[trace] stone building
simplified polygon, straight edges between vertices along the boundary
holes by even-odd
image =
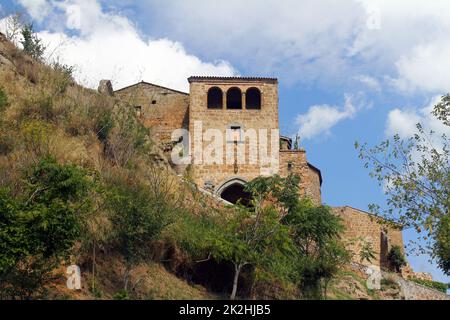
[[[190,89],[187,93],[145,82],[141,82],[112,92],[112,95],[128,103],[135,111],[145,126],[149,127],[154,137],[169,154],[177,142],[187,145],[188,162],[183,164],[173,163],[175,169],[181,174],[189,170],[189,175],[198,187],[221,199],[235,204],[240,198],[243,202],[248,196],[243,189],[247,182],[261,175],[268,175],[276,173],[286,177],[289,173],[297,173],[301,179],[300,189],[302,194],[312,199],[315,204],[321,204],[321,194],[322,176],[320,170],[308,162],[305,149],[293,149],[291,138],[280,135],[279,128],[278,80],[274,78],[240,77],[195,77],[188,78]],[[369,242],[377,257],[371,263],[384,267],[388,264],[386,259],[388,250],[394,244],[403,246],[401,231],[379,224],[377,220],[366,212],[349,207],[333,208],[333,212],[341,217],[346,227],[343,237],[348,241],[350,249],[354,252],[354,261],[359,263],[359,252],[363,244]],[[174,136],[173,132],[178,129],[188,130],[188,136]],[[98,90],[110,92],[109,86],[103,82]],[[217,148],[210,148],[211,143],[220,140]]]

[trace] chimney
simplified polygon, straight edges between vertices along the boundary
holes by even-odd
[[[113,88],[110,80],[102,80],[99,82],[98,91],[98,92],[105,95],[112,96],[114,95]]]

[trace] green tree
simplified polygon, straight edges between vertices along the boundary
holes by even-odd
[[[260,209],[256,213],[245,207],[238,206],[234,214],[224,222],[211,240],[212,244],[212,256],[219,261],[229,261],[233,263],[234,267],[234,274],[231,294],[229,299],[235,299],[238,287],[238,280],[243,267],[247,265],[263,268],[268,267],[270,263],[276,256],[279,253],[287,248],[290,241],[288,229],[280,223],[280,217],[278,211],[272,207]]]
[[[372,148],[368,148],[366,143],[361,146],[355,142],[355,146],[359,151],[359,156],[364,162],[365,167],[371,169],[370,176],[378,180],[379,184],[384,187],[387,198],[387,209],[382,209],[379,205],[371,204],[370,208],[372,212],[389,220],[396,222],[405,228],[413,227],[421,235],[424,245],[418,244],[419,253],[429,252],[434,259],[438,260],[439,265],[445,273],[450,274],[449,247],[439,239],[444,239],[448,228],[445,224],[450,213],[450,144],[449,137],[445,134],[439,136],[433,131],[427,132],[419,122],[416,134],[410,138],[402,139],[398,134]],[[432,114],[443,123],[446,133],[450,124],[450,95],[446,95],[434,108]]]
[[[289,207],[298,197],[298,177],[294,176],[285,178],[276,175],[268,177],[258,177],[248,183],[244,189],[252,195],[249,208],[239,205],[235,206],[235,212],[224,219],[211,240],[212,246],[211,254],[217,261],[231,261],[234,266],[234,273],[232,289],[230,299],[235,299],[239,283],[239,277],[243,267],[247,265],[267,269],[276,264],[274,260],[280,258],[292,249],[291,240],[289,234],[289,228],[281,223],[282,218],[288,213]],[[277,268],[272,268],[272,272],[278,272]]]
[[[133,267],[139,263],[146,260],[149,255],[149,245],[151,241],[158,237],[162,230],[169,225],[174,222],[175,218],[183,209],[180,201],[171,191],[172,186],[167,182],[166,177],[154,168],[154,175],[146,182],[141,181],[138,177],[118,174],[107,182],[106,205],[111,212],[112,234],[114,247],[125,257],[126,267],[123,279],[124,286],[124,290],[128,291],[128,286],[130,273]]]
[[[402,267],[406,265],[406,259],[402,250],[399,245],[394,245],[389,251],[387,257],[391,267],[397,272],[399,272]]]
[[[61,259],[67,258],[70,251],[80,234],[80,216],[89,209],[88,192],[91,184],[84,171],[76,166],[59,164],[53,159],[47,158],[32,166],[25,174],[25,183],[22,187],[23,194],[14,194],[6,189],[0,190],[0,294],[5,298],[17,299],[15,298],[28,299],[41,292],[43,284],[51,277],[52,270],[60,263]]]
[[[43,55],[45,50],[45,46],[43,45],[41,40],[35,33],[33,29],[33,24],[25,24],[21,31],[22,38],[21,43],[23,47],[24,52],[33,58],[39,61],[43,59]]]
[[[339,217],[332,214],[330,208],[326,206],[315,206],[308,200],[297,201],[296,206],[292,208],[286,216],[284,222],[291,227],[291,235],[298,250],[298,255],[296,267],[298,285],[303,295],[307,298],[311,298],[318,299],[326,297],[326,290],[329,282],[338,271],[341,266],[348,262],[349,255],[339,238],[340,233],[344,230]]]

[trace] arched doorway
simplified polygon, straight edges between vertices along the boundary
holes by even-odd
[[[218,190],[218,193],[221,198],[231,203],[236,204],[239,202],[245,206],[250,206],[251,194],[245,191],[245,186],[246,182],[244,180],[236,178],[237,179],[232,179],[223,184]]]

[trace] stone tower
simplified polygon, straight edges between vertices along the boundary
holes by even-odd
[[[279,152],[280,144],[278,112],[278,80],[273,78],[212,77],[190,77],[189,129],[191,138],[190,142],[192,162],[192,171],[195,182],[201,187],[209,189],[226,200],[234,202],[235,198],[240,194],[245,183],[261,175],[279,173]],[[208,145],[220,138],[223,152],[210,149]],[[210,154],[212,159],[207,159]]]

